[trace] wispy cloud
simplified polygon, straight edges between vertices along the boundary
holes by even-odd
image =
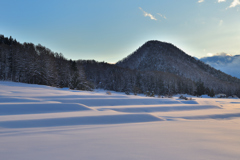
[[[157,13],[158,15],[165,19],[167,19],[166,16],[163,15],[159,13]]]
[[[233,1],[229,7],[230,8],[237,7],[235,6],[240,5],[240,0],[233,0]]]
[[[226,8],[228,9],[229,8],[233,8],[239,5],[240,5],[240,0],[233,0],[229,7]],[[227,1],[225,0],[217,0],[218,3],[225,2]],[[198,3],[201,3],[205,1],[206,0],[198,0]]]
[[[231,4],[228,8],[233,8],[237,6],[238,5],[240,5],[240,0],[233,0]],[[218,0],[218,3],[225,2],[227,1],[225,0]]]
[[[140,7],[138,8],[144,13],[142,14],[146,17],[148,17],[153,20],[157,20],[152,14],[148,13],[145,11]]]
[[[219,22],[219,26],[222,26],[223,24],[223,20],[220,20]]]

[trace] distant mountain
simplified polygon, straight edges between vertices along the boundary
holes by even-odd
[[[146,43],[130,55],[117,63],[116,65],[121,67],[128,68],[133,70],[150,71],[159,71],[172,73],[182,77],[188,78],[195,82],[200,81],[204,82],[205,86],[216,88],[226,87],[226,84],[233,83],[240,84],[240,79],[233,77],[213,68],[205,63],[190,56],[172,44],[158,41],[149,41]]]
[[[240,78],[240,74],[239,70],[240,66],[240,55],[237,55],[233,56],[225,53],[221,53],[210,57],[204,57],[200,59],[202,61],[217,69],[218,69],[226,73],[231,75],[232,76],[236,76],[234,77]]]
[[[220,65],[226,65],[233,62],[234,61],[240,59],[240,55],[236,55],[234,56],[224,53],[220,53],[222,54],[218,54],[210,57],[206,57],[200,58],[200,60],[206,63],[214,63]]]

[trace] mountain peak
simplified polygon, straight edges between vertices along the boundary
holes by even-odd
[[[175,46],[170,43],[160,41],[156,40],[150,40],[146,42],[142,47],[153,47],[166,45],[164,46]]]
[[[185,53],[181,50],[172,44],[171,43],[163,42],[155,40],[151,40],[149,41],[148,41],[136,50],[136,51],[117,63],[118,66],[125,67],[132,69],[145,70],[165,71],[169,71],[162,67],[166,66],[166,62],[174,58],[180,58],[188,57],[192,58]],[[160,68],[153,67],[151,64],[157,65],[158,67],[161,66]],[[128,62],[132,61],[131,62],[131,63]]]
[[[124,59],[116,63],[116,65],[124,68],[128,68],[133,70],[148,71],[158,71],[172,73],[178,75],[182,77],[188,78],[194,81],[198,81],[200,80],[205,82],[209,84],[209,86],[214,85],[215,78],[220,79],[224,81],[231,81],[233,82],[240,81],[224,73],[213,68],[199,60],[196,60],[195,58],[188,55],[184,52],[172,44],[154,40],[152,40],[147,42],[136,50],[136,51]],[[210,77],[215,77],[210,81],[209,82]]]

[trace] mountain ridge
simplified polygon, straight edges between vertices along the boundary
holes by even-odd
[[[134,52],[124,59],[117,62],[116,65],[121,67],[128,68],[135,70],[154,71],[160,71],[173,73],[190,79],[196,81],[201,80],[207,82],[203,79],[207,79],[202,76],[213,76],[218,79],[225,81],[236,83],[240,83],[240,79],[231,76],[218,70],[217,70],[201,61],[194,58],[188,55],[180,49],[172,44],[164,42],[156,41],[151,40],[147,42],[140,47]]]

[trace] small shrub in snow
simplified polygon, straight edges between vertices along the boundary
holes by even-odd
[[[237,98],[238,100],[239,97],[235,95],[231,96],[234,98]]]
[[[127,95],[130,95],[130,92],[129,91],[125,91],[126,96]]]
[[[187,97],[186,97],[182,95],[179,97],[179,99],[183,99],[188,100]]]
[[[229,96],[228,98],[232,98],[239,99],[236,95],[231,95],[233,96]]]
[[[220,93],[221,94],[217,94],[216,97],[217,98],[226,98],[227,97],[226,94]]]
[[[148,98],[150,96],[150,92],[148,91],[146,91],[145,94]]]
[[[155,97],[154,91],[153,91],[150,93],[150,97]]]
[[[145,94],[147,97],[155,97],[154,91],[150,92],[151,91],[146,91]]]
[[[111,95],[111,92],[109,91],[107,91],[106,94]]]
[[[173,98],[173,96],[171,95],[165,95],[165,98]]]
[[[133,90],[133,94],[136,95],[140,93],[142,93],[141,89],[136,86],[134,86],[132,92]]]
[[[178,98],[181,99],[188,100],[192,100],[192,97],[190,97],[188,98],[182,95]]]

